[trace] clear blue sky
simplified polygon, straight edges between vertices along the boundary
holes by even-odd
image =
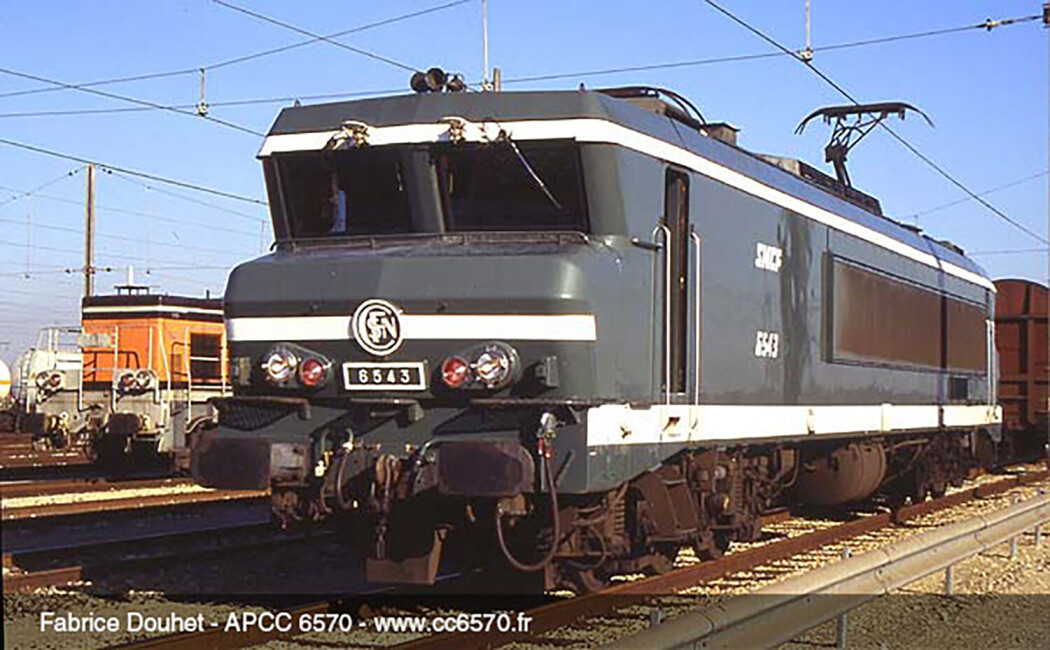
[[[894,128],[973,190],[981,192],[1044,172],[1048,168],[1047,33],[1037,21],[1018,25],[816,54],[813,63],[862,101],[906,100],[927,111],[937,126],[932,129],[913,117]],[[0,7],[0,67],[71,83],[197,68],[307,39],[206,0],[64,2],[9,0]],[[489,0],[490,57],[506,79],[768,52],[773,48],[698,0],[611,2]],[[52,111],[133,108],[137,105],[73,90],[0,97],[0,137],[262,199],[261,171],[254,157],[261,139],[202,119],[159,110],[75,115],[23,115]],[[198,295],[222,293],[228,268],[268,247],[271,237],[264,207],[101,173],[98,184],[98,265],[118,269],[134,263],[137,277],[164,292]],[[28,198],[18,196],[80,167],[76,164],[0,144],[0,343],[0,357],[10,360],[32,342],[41,325],[76,323],[82,279],[61,271],[82,265],[84,173],[76,173]],[[751,150],[798,157],[820,166],[827,131],[814,123],[803,136],[792,135],[796,123],[815,107],[846,102],[797,61],[777,58],[506,85],[508,89],[644,84],[670,87],[691,98],[709,120],[727,120],[741,128],[740,143]],[[239,100],[407,90],[408,72],[322,42],[208,72],[207,99],[212,104]],[[1031,0],[867,3],[813,0],[813,47],[1037,14],[1042,4]],[[481,1],[475,0],[442,11],[346,36],[342,41],[422,69],[436,64],[476,80],[482,75]],[[914,222],[912,215],[965,197],[886,134],[876,131],[850,155],[851,173],[856,186],[881,198],[886,214]],[[1047,278],[1044,253],[980,254],[1041,247],[971,200],[917,218],[926,231],[964,246],[995,277]],[[332,33],[442,4],[443,0],[392,2],[290,2],[239,0],[247,8],[318,33]],[[804,0],[723,1],[725,6],[794,50],[804,45]],[[1012,218],[1045,236],[1047,229],[1047,176],[987,194],[987,199]],[[100,86],[96,89],[163,105],[194,105],[199,97],[196,73]],[[210,115],[262,133],[287,100],[240,106],[213,106]],[[2,73],[0,95],[48,85]],[[123,271],[100,274],[97,289],[108,292],[123,279]]]

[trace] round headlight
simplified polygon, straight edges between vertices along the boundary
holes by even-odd
[[[500,348],[491,348],[485,350],[479,355],[475,364],[475,372],[479,380],[483,382],[488,388],[493,388],[503,384],[509,379],[511,370],[511,360],[508,354]]]
[[[135,379],[136,387],[141,390],[147,390],[151,388],[153,383],[153,373],[145,368],[136,372]]]
[[[272,351],[263,363],[263,367],[267,380],[275,384],[283,384],[292,378],[299,364],[298,357],[289,350],[280,348]]]
[[[43,388],[47,387],[49,377],[48,373],[46,371],[38,373],[35,377],[35,382],[38,388],[44,389]]]

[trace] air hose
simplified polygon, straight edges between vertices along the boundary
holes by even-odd
[[[349,511],[353,509],[353,501],[343,496],[343,483],[345,471],[351,460],[349,451],[344,450],[340,457],[339,464],[336,472],[335,481],[335,496],[337,505],[341,511]]]
[[[556,553],[561,535],[559,519],[559,509],[553,475],[550,466],[550,461],[546,453],[542,453],[547,486],[550,494],[551,513],[553,524],[553,535],[550,549],[541,560],[530,564],[523,563],[513,556],[505,541],[502,524],[502,509],[498,504],[495,511],[495,527],[498,545],[503,555],[510,565],[516,569],[525,572],[534,572],[542,569],[550,563]]]

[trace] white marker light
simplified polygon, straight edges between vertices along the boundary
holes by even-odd
[[[279,348],[271,351],[263,364],[263,369],[266,375],[268,381],[274,384],[283,384],[293,377],[299,362],[298,358],[290,350]]]

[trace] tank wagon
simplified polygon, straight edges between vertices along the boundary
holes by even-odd
[[[82,300],[82,325],[74,328],[47,328],[42,332],[38,346],[27,353],[22,360],[27,414],[22,419],[22,429],[53,447],[82,446],[90,449],[102,463],[122,463],[134,454],[149,459],[186,449],[186,439],[194,430],[215,420],[209,398],[223,396],[227,384],[221,304],[219,300],[138,293],[87,297]]]
[[[1002,417],[994,395],[994,284],[960,250],[886,218],[875,200],[798,161],[750,153],[735,144],[735,128],[700,122],[647,88],[610,91],[433,93],[291,108],[281,111],[260,151],[277,242],[273,253],[238,266],[229,277],[224,303],[234,395],[218,401],[220,426],[195,440],[192,471],[207,486],[272,487],[274,514],[284,522],[346,515],[373,582],[430,583],[443,561],[586,591],[614,572],[665,570],[683,544],[715,558],[734,540],[756,539],[767,506],[788,499],[820,505],[859,501],[877,492],[897,501],[940,493],[993,453]]]
[[[0,360],[0,433],[14,431],[17,429],[17,411],[12,408],[14,400],[11,395],[12,389],[12,375],[9,367],[4,361]]]
[[[995,335],[999,358],[998,393],[1003,412],[1003,429],[1005,438],[1011,448],[1010,456],[1025,456],[1042,453],[1047,442],[1050,401],[1047,386],[1048,375],[1047,288],[1041,284],[1021,279],[996,279],[997,295],[995,318]]]

